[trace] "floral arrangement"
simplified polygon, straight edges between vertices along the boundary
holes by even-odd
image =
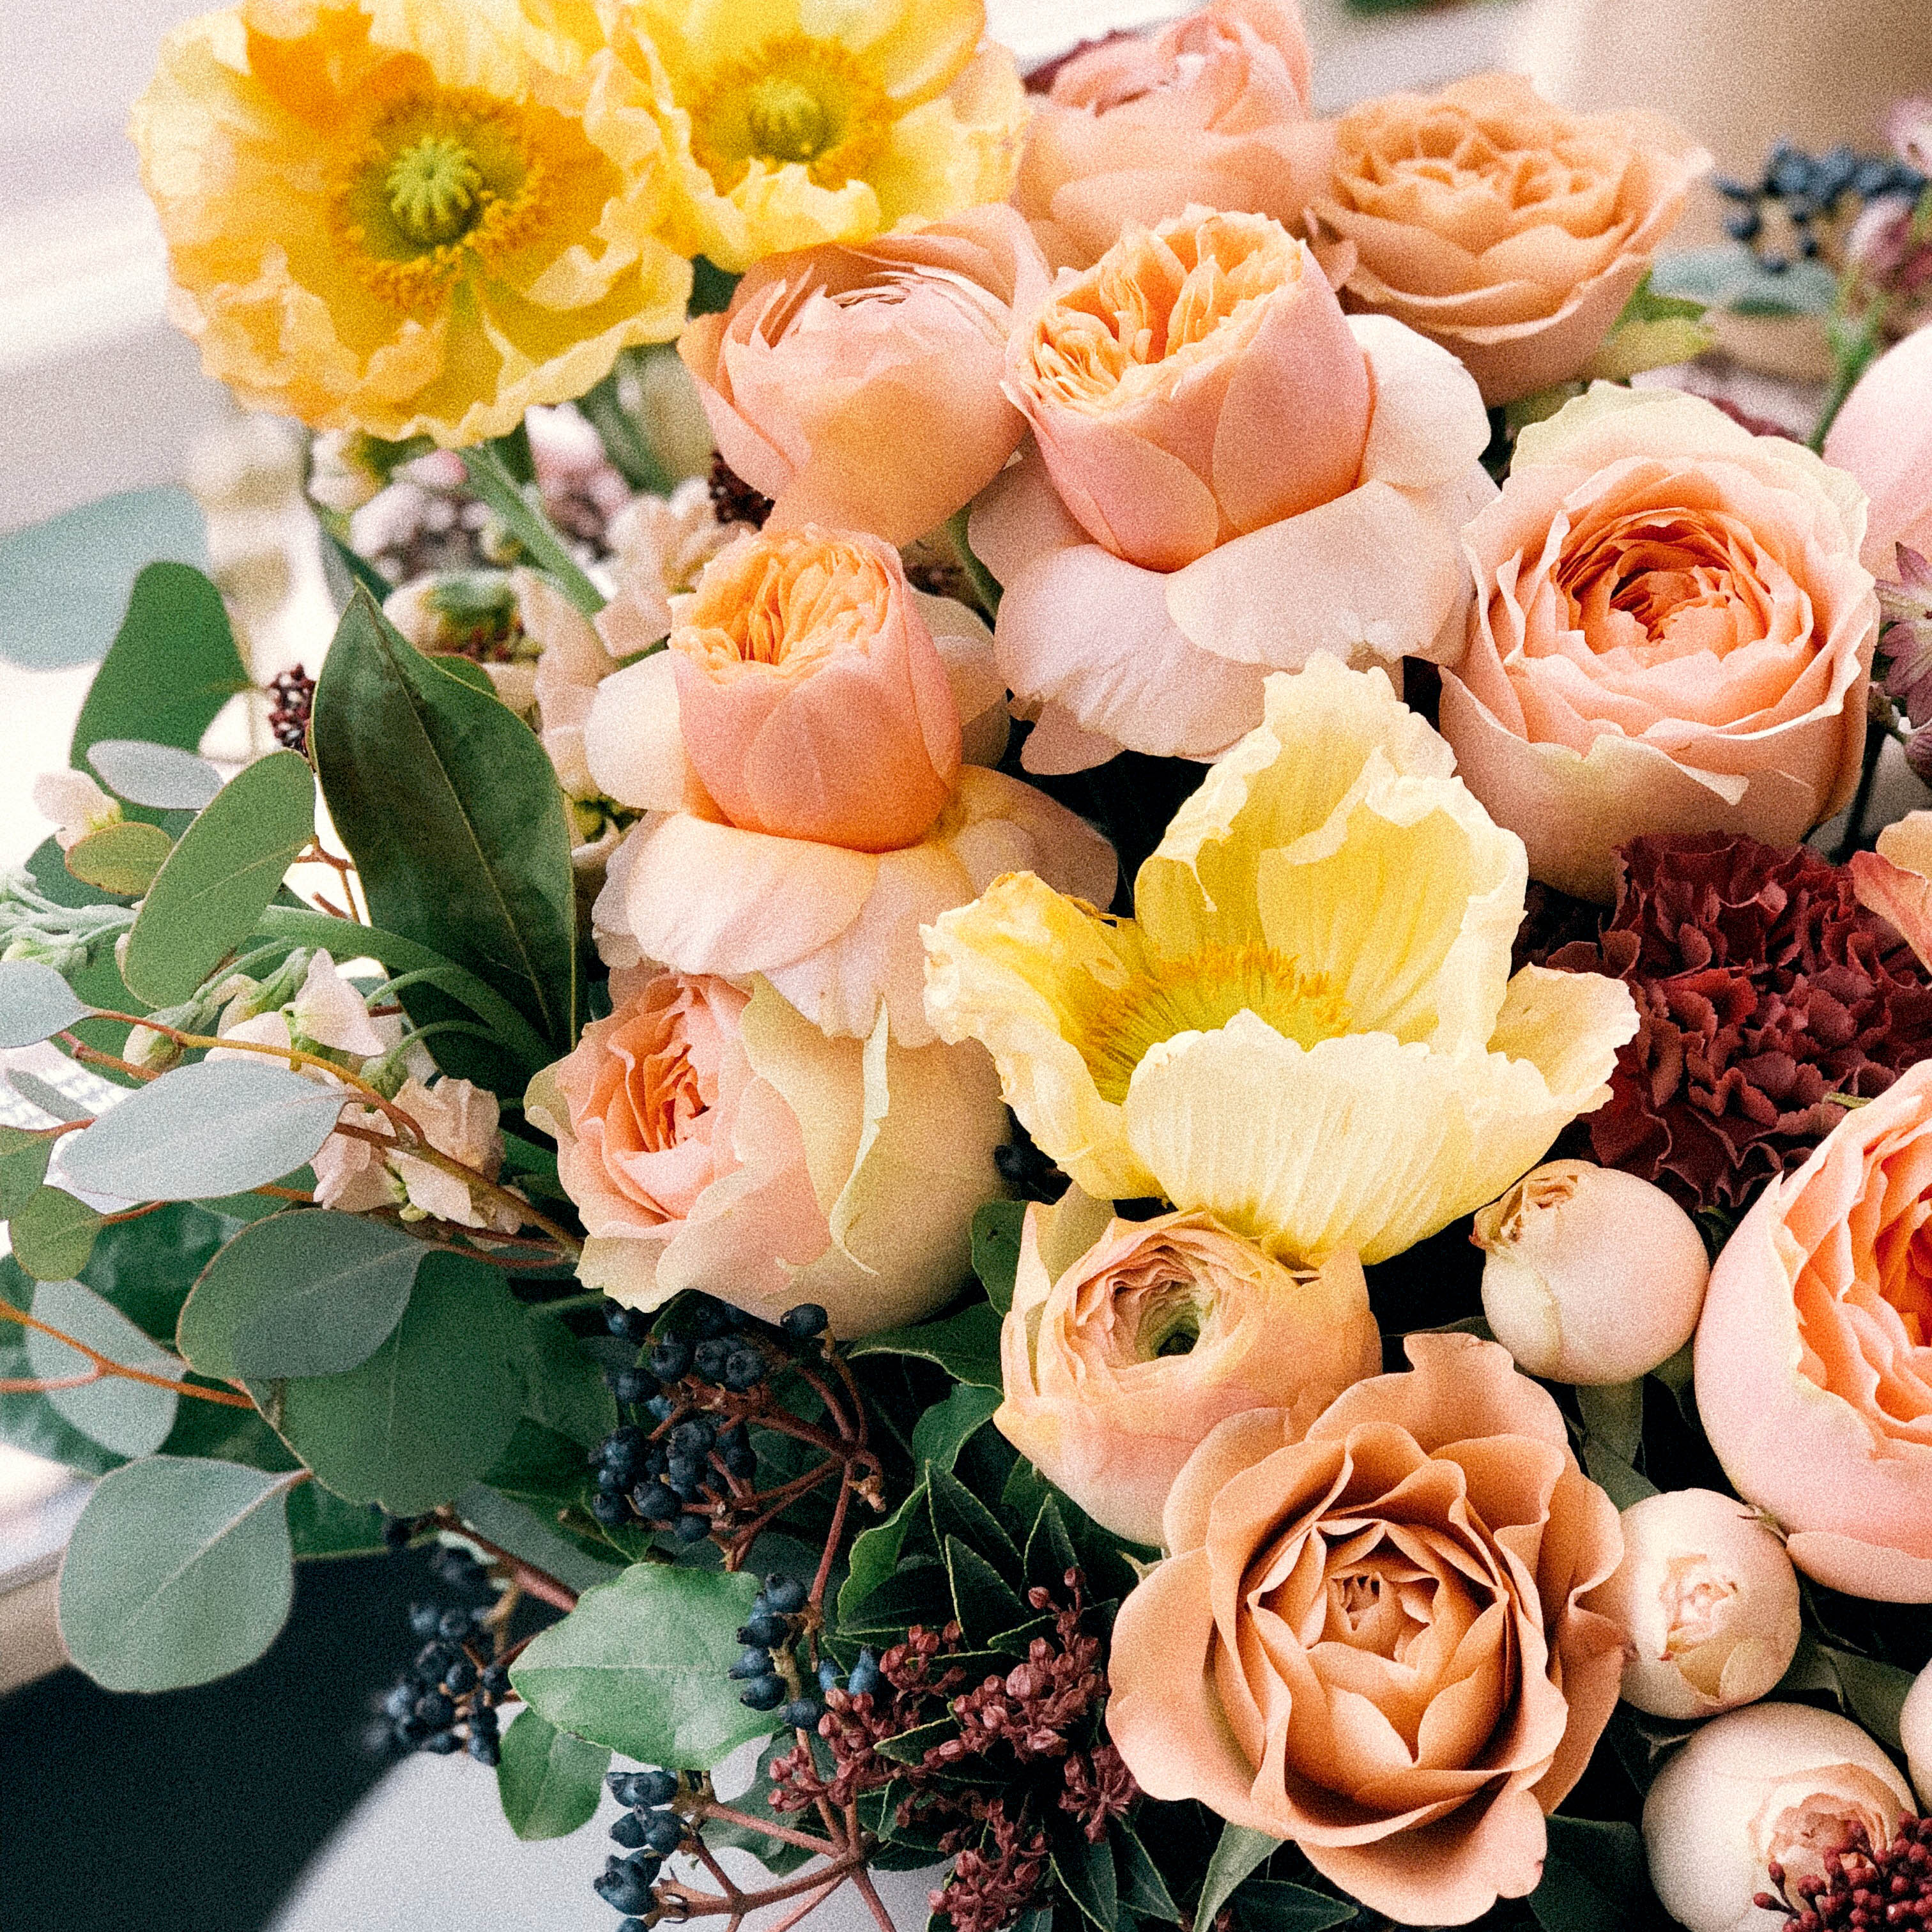
[[[470,1756],[526,1838],[578,1831],[614,1794],[615,1848],[585,1866],[624,1931],[774,1908],[784,1926],[848,1888],[892,1932],[873,1874],[935,1866],[932,1922],[961,1932],[1304,1932],[1336,1925],[1878,1926],[1932,1918],[1932,812],[1870,826],[1883,748],[1932,777],[1932,106],[1903,107],[1892,156],[1774,154],[1718,255],[1655,257],[1708,160],[1645,115],[1570,116],[1499,76],[1313,117],[1306,46],[1290,0],[1228,0],[1021,78],[975,0],[248,1],[175,33],[133,128],[170,246],[177,319],[246,404],[300,420],[342,614],[325,659],[253,699],[275,748],[225,772],[199,754],[216,712],[254,680],[216,586],[178,564],[144,571],[41,803],[58,832],[0,887],[0,1044],[50,1043],[107,1083],[93,1113],[16,1067],[46,1126],[0,1130],[0,1433],[98,1477],[59,1580],[65,1644],[101,1684],[151,1692],[207,1681],[259,1657],[287,1616],[294,1562],[434,1544],[442,1592],[398,1631],[384,1748]],[[1823,274],[1840,367],[1810,446],[1652,376],[1704,350],[1708,306],[1811,308]]]

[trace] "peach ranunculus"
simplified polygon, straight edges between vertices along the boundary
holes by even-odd
[[[1055,266],[1086,266],[1099,260],[1130,226],[1152,224],[1182,213],[1190,203],[1269,215],[1292,227],[1325,178],[1332,134],[1310,118],[1310,59],[1294,0],[1213,0],[1150,36],[1114,40],[1079,52],[1060,67],[1029,128],[1013,196]]]
[[[1826,1586],[1886,1601],[1932,1603],[1932,1273],[1924,1230],[1932,1219],[1932,1064],[1921,1063],[1871,1102],[1850,1112],[1799,1169],[1772,1180],[1727,1243],[1713,1270],[1694,1348],[1696,1402],[1708,1437],[1734,1487],[1780,1523],[1797,1567]]]
[[[1285,1408],[1305,1425],[1348,1385],[1381,1370],[1382,1348],[1359,1259],[1343,1250],[1319,1270],[1291,1270],[1204,1214],[1171,1214],[1142,1222],[1112,1218],[1112,1209],[1073,1189],[1056,1206],[1030,1206],[1024,1226],[1014,1294],[1001,1334],[1004,1400],[993,1418],[1000,1432],[1099,1523],[1144,1545],[1160,1543],[1163,1505],[1182,1464],[1211,1429],[1229,1416],[1254,1408]]]
[[[707,565],[694,594],[675,601],[671,646],[599,685],[584,730],[587,766],[602,794],[646,814],[614,854],[593,916],[600,950],[613,967],[647,961],[737,981],[760,974],[828,1034],[867,1038],[884,1004],[898,1044],[922,1046],[934,1037],[923,1013],[920,926],[1016,868],[1036,868],[1102,904],[1112,897],[1115,861],[1107,843],[1071,812],[1018,781],[961,760],[962,716],[982,740],[981,712],[1004,712],[986,628],[962,605],[910,590],[896,551],[874,538],[807,529],[746,536]]]
[[[724,459],[736,474],[774,501],[772,527],[807,523],[869,532],[892,544],[905,544],[944,522],[996,476],[1026,432],[1024,422],[999,389],[1014,313],[1030,313],[1046,292],[1046,267],[1020,215],[1004,204],[988,204],[913,232],[767,258],[746,275],[724,314],[694,318],[680,342]]]
[[[1932,324],[1927,324],[1894,346],[1864,373],[1832,424],[1823,447],[1826,459],[1852,475],[1869,498],[1869,516],[1862,556],[1875,577],[1895,580],[1900,576],[1896,549],[1901,543],[1924,554],[1932,555]]]
[[[1627,1648],[1622,1632],[1588,1601],[1618,1564],[1623,1544],[1616,1507],[1577,1467],[1557,1405],[1496,1345],[1468,1336],[1414,1334],[1406,1344],[1413,1370],[1357,1382],[1306,1430],[1278,1410],[1235,1416],[1208,1436],[1181,1472],[1166,1505],[1168,1558],[1124,1603],[1114,1631],[1108,1726],[1129,1768],[1150,1797],[1199,1801],[1234,1824],[1294,1840],[1321,1874],[1376,1910],[1406,1924],[1461,1924],[1538,1886],[1546,1851],[1545,1818],[1577,1780],[1616,1704]]]
[[[1858,902],[1889,922],[1907,942],[1922,964],[1932,972],[1932,809],[1911,812],[1878,833],[1874,850],[1854,852],[1848,862]]]
[[[1578,376],[1610,331],[1684,208],[1689,185],[1710,166],[1710,157],[1669,124],[1643,114],[1573,116],[1540,99],[1522,76],[1493,74],[1458,81],[1433,97],[1400,93],[1364,103],[1340,118],[1328,182],[1312,199],[1307,214],[1322,254],[1334,261],[1349,306],[1394,316],[1450,349],[1477,378],[1486,403],[1495,405]]]
[[[1039,721],[1024,752],[1029,770],[1064,772],[1102,762],[1124,746],[1157,755],[1212,758],[1259,722],[1262,682],[1270,670],[1298,668],[1318,650],[1360,662],[1461,650],[1467,580],[1454,532],[1494,489],[1477,463],[1489,430],[1474,384],[1446,352],[1382,317],[1347,320],[1309,250],[1270,218],[1196,209],[1154,230],[1132,230],[1091,270],[1062,276],[1042,310],[1015,331],[1006,390],[1034,424],[1039,450],[997,478],[974,511],[971,542],[1004,587],[995,648],[1018,709]]]
[[[548,33],[505,0],[248,0],[184,22],[164,44],[158,74],[135,107],[130,130],[169,245],[172,313],[200,346],[204,368],[250,406],[393,440],[426,434],[444,446],[469,444],[515,428],[529,406],[576,398],[606,374],[624,347],[676,335],[691,284],[690,268],[654,230],[674,168],[656,125],[616,104],[610,55],[587,39]]]
[[[1616,849],[1640,835],[1739,831],[1768,844],[1792,844],[1845,805],[1856,787],[1864,740],[1866,692],[1880,612],[1870,574],[1858,561],[1864,499],[1851,478],[1785,438],[1754,436],[1705,400],[1670,391],[1598,386],[1522,434],[1503,493],[1463,532],[1477,586],[1467,654],[1444,678],[1439,723],[1467,784],[1496,819],[1524,838],[1533,878],[1602,902],[1614,896]]]
[[[981,1055],[938,1046],[913,1051],[887,1042],[883,1025],[868,1042],[827,1040],[765,984],[747,994],[714,978],[667,974],[616,976],[618,1006],[608,1018],[589,1024],[573,1053],[538,1076],[527,1099],[532,1118],[558,1139],[560,1178],[581,1213],[588,1237],[578,1274],[625,1304],[650,1310],[685,1288],[701,1289],[770,1321],[801,1300],[825,1306],[835,1333],[847,1337],[916,1320],[951,1297],[968,1269],[972,1214],[1002,1190],[992,1155],[1007,1132],[995,1078]]]

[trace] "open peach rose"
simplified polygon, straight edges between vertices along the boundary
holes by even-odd
[[[1932,1218],[1932,1064],[1921,1063],[1871,1102],[1850,1112],[1799,1169],[1773,1180],[1730,1238],[1714,1267],[1695,1341],[1696,1404],[1712,1447],[1738,1493],[1773,1515],[1789,1534],[1789,1553],[1798,1568],[1826,1586],[1886,1601],[1932,1603],[1932,1274],[1924,1231]]]
[[[1876,577],[1893,580],[1900,577],[1896,548],[1900,544],[1932,556],[1932,325],[1927,325],[1894,346],[1864,373],[1834,418],[1823,446],[1826,460],[1850,472],[1869,496],[1870,514],[1862,556]]]
[[[1413,1334],[1406,1344],[1413,1370],[1355,1383],[1306,1431],[1281,1412],[1256,1411],[1221,1424],[1188,1460],[1169,1496],[1164,1526],[1172,1555],[1124,1603],[1114,1632],[1108,1726],[1129,1768],[1150,1797],[1201,1801],[1232,1823],[1295,1842],[1319,1872],[1373,1910],[1406,1924],[1461,1924],[1538,1886],[1546,1851],[1545,1819],[1580,1777],[1616,1703],[1626,1642],[1588,1598],[1616,1570],[1623,1546],[1616,1508],[1576,1466],[1557,1405],[1495,1345],[1469,1336]]]
[[[1878,833],[1874,850],[1853,853],[1849,866],[1858,902],[1889,922],[1906,940],[1922,964],[1932,972],[1932,810],[1912,811]]]
[[[1326,127],[1309,119],[1310,56],[1294,0],[1213,0],[1148,37],[1113,40],[1079,52],[1059,68],[1029,127],[1013,198],[1055,265],[1087,266],[1098,260],[1131,225],[1153,224],[1182,213],[1190,203],[1264,214],[1292,226],[1324,179],[1332,136]]]
[[[1670,125],[1646,114],[1573,116],[1540,99],[1522,76],[1493,74],[1458,81],[1433,97],[1400,93],[1366,102],[1340,118],[1328,181],[1310,200],[1308,219],[1323,254],[1334,260],[1349,306],[1392,316],[1450,348],[1478,379],[1486,403],[1496,404],[1576,377],[1610,330],[1684,207],[1688,187],[1712,161]]]
[[[1182,1464],[1212,1428],[1229,1416],[1256,1408],[1285,1408],[1301,1424],[1312,1421],[1343,1388],[1382,1368],[1381,1341],[1358,1258],[1343,1250],[1320,1269],[1291,1270],[1204,1214],[1169,1214],[1143,1222],[1112,1219],[1110,1208],[1073,1190],[1056,1207],[1030,1206],[1024,1225],[1014,1296],[1001,1333],[1004,1400],[993,1419],[1000,1432],[1098,1522],[1144,1545],[1160,1543],[1163,1505]]]
[[[1259,722],[1262,680],[1323,650],[1358,663],[1461,650],[1467,581],[1454,533],[1493,490],[1477,462],[1489,430],[1473,382],[1445,352],[1384,318],[1346,319],[1308,249],[1269,218],[1193,210],[1154,230],[1132,230],[1090,271],[1063,275],[1042,310],[1016,331],[1009,354],[1008,392],[1035,427],[1039,453],[1005,472],[981,498],[971,524],[973,546],[1004,585],[995,649],[1019,708],[1039,721],[1024,755],[1029,770],[1068,772],[1102,761],[1124,746],[1158,755],[1211,758]]]
[[[1002,1190],[992,1154],[1007,1131],[996,1081],[983,1056],[940,1047],[913,1052],[887,1043],[883,1027],[869,1042],[826,1040],[766,986],[746,994],[716,979],[668,974],[616,980],[620,1004],[608,1018],[589,1024],[573,1053],[537,1077],[527,1097],[532,1118],[558,1140],[560,1178],[581,1212],[588,1236],[578,1275],[627,1305],[652,1309],[684,1288],[701,1289],[768,1320],[802,1300],[825,1306],[835,1334],[849,1336],[916,1320],[950,1298],[968,1268],[972,1214]]]
[[[725,313],[693,319],[680,343],[723,458],[735,472],[775,502],[772,527],[810,522],[871,532],[895,544],[907,543],[946,520],[996,476],[1024,434],[1024,423],[999,389],[1014,311],[1030,312],[1046,290],[1046,266],[1020,214],[1004,204],[989,204],[910,232],[766,258],[745,276]]]
[[[691,597],[674,599],[672,646],[598,685],[584,730],[586,765],[602,794],[646,814],[611,858],[593,919],[601,950],[614,967],[646,961],[737,981],[760,974],[826,1032],[865,1039],[884,1006],[899,1045],[922,1046],[935,1037],[923,1013],[920,925],[970,899],[1002,872],[1032,868],[1103,904],[1112,896],[1112,850],[1083,821],[1030,786],[960,760],[962,713],[1002,712],[1004,697],[985,626],[960,604],[910,590],[896,553],[875,538],[806,530],[748,536],[712,560]]]
[[[1496,819],[1524,838],[1533,878],[1600,902],[1614,896],[1616,849],[1640,835],[1738,831],[1769,844],[1792,844],[1846,804],[1856,787],[1865,735],[1865,694],[1880,613],[1870,572],[1858,562],[1864,500],[1852,480],[1785,438],[1754,436],[1704,400],[1670,391],[1598,386],[1522,433],[1504,491],[1463,532],[1477,586],[1467,655],[1444,679],[1439,723],[1465,781]]]

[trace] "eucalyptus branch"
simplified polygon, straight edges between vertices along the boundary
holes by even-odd
[[[88,1382],[103,1377],[116,1377],[168,1390],[221,1406],[253,1408],[253,1400],[244,1394],[200,1387],[186,1380],[160,1376],[118,1363],[86,1343],[34,1317],[4,1300],[0,1300],[0,1316],[49,1337],[81,1354],[93,1364],[95,1372],[82,1378]],[[29,1389],[8,1388],[7,1393],[35,1393]],[[74,1385],[56,1380],[51,1386]]]

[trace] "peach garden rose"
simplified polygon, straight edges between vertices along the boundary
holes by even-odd
[[[1614,850],[1640,835],[1738,831],[1768,844],[1792,844],[1848,802],[1857,781],[1865,733],[1865,695],[1880,613],[1870,574],[1859,561],[1865,500],[1852,479],[1784,437],[1754,436],[1706,400],[1673,392],[1600,385],[1521,434],[1504,491],[1468,524],[1462,540],[1477,584],[1466,655],[1444,676],[1440,721],[1469,789],[1528,846],[1532,877],[1576,895],[1606,902],[1615,892]]]
[[[1400,93],[1368,101],[1340,117],[1328,178],[1310,200],[1309,220],[1324,256],[1333,259],[1348,306],[1394,317],[1450,349],[1478,380],[1486,404],[1498,404],[1577,376],[1612,326],[1684,207],[1688,188],[1711,161],[1675,128],[1642,113],[1574,116],[1543,100],[1521,76],[1493,74],[1458,81],[1432,97]]]
[[[1900,574],[1896,551],[1901,543],[1924,554],[1932,554],[1932,324],[1928,324],[1888,350],[1862,376],[1832,424],[1823,448],[1827,460],[1852,475],[1871,500],[1862,556],[1867,566],[1880,579],[1898,579]]]
[[[1167,1493],[1187,1456],[1219,1422],[1248,1409],[1281,1408],[1310,1421],[1349,1384],[1380,1371],[1382,1349],[1359,1260],[1345,1250],[1320,1270],[1291,1270],[1204,1214],[1169,1214],[1141,1222],[1119,1220],[1076,1188],[1058,1204],[1028,1209],[1012,1304],[1004,1323],[1001,1348],[1004,1399],[994,1424],[1046,1477],[1102,1526],[1142,1544],[1158,1544]]]
[[[1158,755],[1211,758],[1258,721],[1262,680],[1324,651],[1358,663],[1460,652],[1466,580],[1454,532],[1494,488],[1477,464],[1489,430],[1474,384],[1449,355],[1385,318],[1346,319],[1311,252],[1273,219],[1194,208],[1151,230],[1133,227],[1088,272],[1064,272],[1043,307],[1016,328],[1009,351],[1006,391],[1034,428],[1037,452],[1000,476],[974,508],[971,542],[1003,586],[995,648],[1018,710],[1038,721],[1024,756],[1031,770],[1078,770],[1129,748]]]
[[[1140,1785],[1154,1798],[1198,1799],[1231,1823],[1294,1842],[1321,1874],[1372,1909],[1406,1924],[1461,1924],[1537,1886],[1546,1852],[1545,1820],[1580,1778],[1616,1703],[1626,1650],[1622,1631],[1592,1604],[1623,1552],[1616,1509],[1577,1466],[1555,1400],[1515,1369],[1502,1348],[1471,1336],[1414,1334],[1406,1343],[1412,1370],[1357,1382],[1305,1430],[1284,1411],[1255,1410],[1221,1424],[1184,1465],[1166,1507],[1166,1560],[1124,1603],[1114,1628],[1108,1728]]]

